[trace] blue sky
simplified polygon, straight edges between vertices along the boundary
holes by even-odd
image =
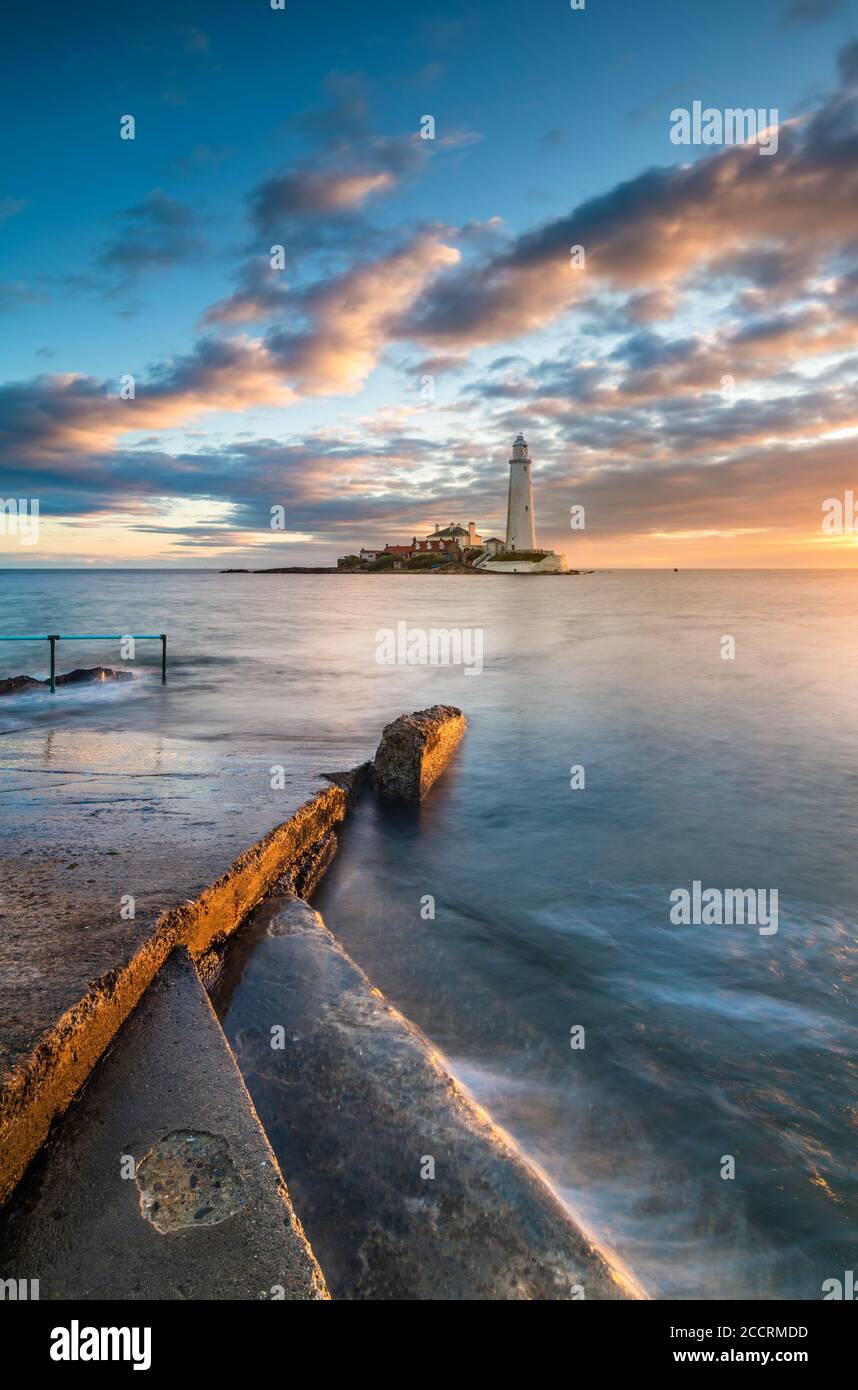
[[[637,390],[624,423],[636,482],[632,497],[617,498],[623,434],[580,386],[581,373],[620,360],[629,371],[670,361],[742,342],[774,313],[803,315],[819,346],[829,280],[848,280],[853,245],[846,231],[827,241],[794,299],[782,292],[786,256],[812,228],[779,240],[775,185],[759,156],[751,171],[768,205],[746,238],[718,226],[689,259],[668,314],[640,308],[640,296],[668,282],[661,262],[632,271],[628,253],[554,313],[548,298],[531,317],[497,316],[487,300],[529,254],[526,241],[603,198],[622,212],[623,184],[634,184],[630,216],[640,216],[647,170],[662,171],[652,190],[653,207],[675,192],[668,171],[737,153],[672,145],[669,116],[675,106],[774,108],[803,135],[809,121],[838,101],[837,151],[821,143],[820,167],[837,169],[850,152],[843,129],[850,47],[858,32],[854,0],[778,0],[698,6],[676,1],[588,0],[584,12],[560,3],[409,6],[337,3],[272,10],[268,2],[118,6],[97,1],[80,8],[51,3],[5,16],[0,104],[5,139],[0,200],[0,384],[0,495],[39,496],[48,540],[34,552],[6,544],[10,563],[209,563],[327,562],[353,545],[406,538],[437,512],[497,529],[503,510],[504,469],[514,425],[532,435],[544,543],[560,544],[567,505],[586,496],[597,509],[591,534],[575,543],[591,562],[672,563],[676,535],[683,561],[714,562],[694,508],[725,504],[710,530],[734,535],[733,560],[748,546],[769,562],[820,563],[788,463],[784,516],[758,515],[760,483],[736,504],[734,480],[713,491],[708,476],[684,522],[668,497],[662,522],[649,505],[635,517],[648,472],[656,495],[665,467],[743,469],[747,449],[778,439],[771,420],[731,428],[702,455],[682,447],[690,420],[675,428],[677,382],[663,379],[644,402]],[[821,421],[815,381],[803,431],[791,417],[784,449],[823,447],[827,479],[843,481],[828,436],[850,426],[839,409]],[[745,413],[795,393],[796,362],[783,378],[734,350],[747,381]],[[226,310],[275,241],[286,244],[286,268],[274,292]],[[123,373],[133,373],[139,388],[124,431],[105,423],[104,405]],[[830,324],[832,349],[819,357],[840,400],[851,355]],[[278,546],[262,531],[270,503],[283,501],[295,524]],[[809,136],[801,151],[778,151],[790,178],[816,153]],[[211,356],[233,343],[252,344],[211,377]],[[416,388],[433,361],[436,397],[427,408]],[[583,219],[595,238],[616,239],[601,213]],[[451,304],[473,291],[482,301],[459,322]],[[712,270],[721,234],[736,271]],[[119,140],[120,116],[135,117],[136,139]],[[372,302],[344,325],[355,290]],[[435,140],[419,141],[420,119],[434,116]],[[702,215],[689,181],[684,219]],[[573,376],[558,388],[558,363]],[[770,261],[782,260],[777,291]]]

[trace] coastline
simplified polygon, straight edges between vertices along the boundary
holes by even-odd
[[[364,574],[387,575],[420,575],[424,574],[441,575],[496,575],[499,571],[478,570],[471,566],[459,565],[440,565],[434,568],[422,567],[411,569],[406,568],[372,569],[343,569],[336,567],[279,567],[260,569],[231,568],[218,570],[218,574],[330,574],[353,575]],[[565,577],[569,575],[589,574],[595,572],[570,569],[561,574],[544,572],[540,577]]]

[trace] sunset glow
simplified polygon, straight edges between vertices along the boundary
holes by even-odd
[[[558,5],[535,17],[435,10],[431,22],[388,13],[383,22],[331,6],[332,53],[311,42],[312,20],[295,14],[281,40],[267,13],[238,17],[218,6],[205,32],[164,11],[150,21],[161,41],[106,4],[62,76],[43,61],[2,94],[14,139],[0,212],[5,272],[0,293],[7,328],[0,357],[2,497],[40,500],[40,543],[25,548],[8,528],[0,536],[3,559],[12,565],[332,564],[341,553],[410,537],[436,518],[473,517],[487,534],[503,529],[505,446],[524,427],[534,458],[539,536],[579,567],[853,567],[856,533],[822,530],[822,504],[855,485],[858,286],[853,250],[858,214],[858,46],[841,5],[824,25],[784,19],[780,0],[746,13],[688,13],[665,76],[659,34],[639,5],[594,6],[578,29]],[[683,147],[671,141],[671,110],[694,96],[778,114],[767,158],[755,142]],[[24,54],[44,41],[41,23],[22,12],[11,20]],[[122,70],[122,96],[89,89],[88,71]],[[585,507],[586,528],[569,532],[570,507]],[[134,140],[119,138],[124,111],[135,111]],[[286,507],[286,529],[271,535],[273,505]],[[53,127],[53,102],[66,111],[61,135]]]

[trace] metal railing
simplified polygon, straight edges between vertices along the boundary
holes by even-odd
[[[127,634],[46,634],[0,635],[0,641],[46,641],[50,643],[50,689],[53,694],[56,690],[56,642],[63,640],[73,640],[92,641],[99,640],[122,641],[129,639],[134,640],[159,640],[162,644],[162,655],[161,664],[162,684],[166,684],[167,634]]]

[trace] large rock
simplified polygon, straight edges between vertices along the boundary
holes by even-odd
[[[443,705],[435,705],[428,709],[401,716],[384,728],[373,766],[373,781],[378,792],[387,799],[402,799],[414,802],[420,801],[443,770],[465,732],[467,721],[459,708]]]

